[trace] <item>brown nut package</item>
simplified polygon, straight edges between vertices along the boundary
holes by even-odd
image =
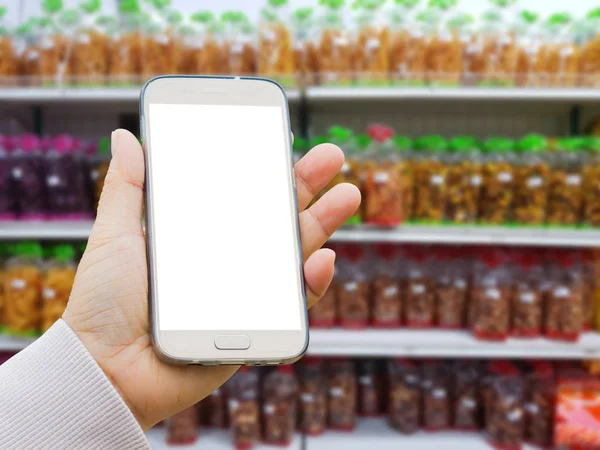
[[[516,449],[520,448],[524,439],[525,417],[524,410],[524,389],[523,382],[519,376],[504,374],[497,375],[490,385],[491,395],[486,424],[486,433],[488,441],[497,449]]]
[[[372,304],[372,326],[376,328],[395,328],[400,326],[403,315],[403,307],[402,294],[397,255],[397,247],[390,244],[381,244],[373,246],[373,249],[376,256],[375,267],[375,276],[372,291],[373,295]]]
[[[479,382],[481,369],[480,365],[477,361],[463,360],[453,362],[452,372],[454,393],[453,406],[453,428],[465,431],[477,430],[481,427],[480,412]]]
[[[301,369],[299,399],[299,412],[300,416],[299,427],[300,431],[310,436],[314,436],[322,434],[326,430],[328,414],[327,416],[328,384],[324,365],[322,360],[318,358],[304,357]]]
[[[352,245],[347,245],[342,247],[338,250],[339,258],[338,272],[337,295],[340,325],[345,328],[356,329],[364,328],[369,324],[370,304],[370,295],[371,287],[368,273],[366,269],[366,262],[364,255],[365,251],[363,247]]]
[[[439,328],[448,329],[459,329],[464,327],[466,313],[468,294],[468,278],[469,272],[467,262],[460,258],[460,248],[450,248],[442,247],[435,250],[436,259],[433,265],[433,269],[435,280],[436,321]]]
[[[543,324],[544,298],[543,286],[544,274],[543,267],[536,253],[529,250],[525,251],[523,250],[514,254],[513,260],[516,265],[512,295],[512,317],[511,336],[531,338],[541,336]]]
[[[286,2],[269,2],[267,6],[261,11],[261,19],[259,27],[259,36],[257,66],[259,75],[277,80],[282,86],[287,87],[294,86],[296,73],[294,49],[292,43],[292,33],[284,21]]]
[[[239,450],[245,450],[251,448],[255,443],[259,442],[261,437],[260,428],[260,415],[258,393],[258,373],[248,367],[242,367],[234,376],[228,384],[229,390],[228,406],[229,414],[235,447]]]
[[[352,81],[352,75],[354,63],[354,51],[350,34],[345,26],[344,19],[344,12],[342,9],[344,5],[344,1],[326,0],[320,3],[324,6],[322,19],[323,25],[320,38],[318,55],[319,59],[318,65],[321,71],[319,82],[324,85],[349,85]]]
[[[405,315],[406,323],[409,328],[429,328],[433,327],[435,318],[435,295],[433,281],[431,275],[431,264],[426,258],[426,249],[417,246],[407,248],[405,252],[407,271],[405,294]]]
[[[526,386],[524,410],[525,412],[525,438],[527,442],[540,448],[551,448],[553,444],[553,427],[555,396],[555,389],[554,370],[550,363],[543,361],[537,361],[530,363],[530,372],[526,378]]]
[[[414,362],[402,359],[393,359],[388,361],[387,366],[389,384],[388,403],[388,420],[391,427],[405,434],[411,434],[418,431],[420,423],[422,398],[421,381],[421,376],[419,368]]]
[[[292,365],[286,365],[280,366],[266,376],[264,380],[263,391],[263,412],[262,416],[263,420],[263,438],[264,442],[271,445],[286,446],[290,445],[292,441],[296,423],[296,402],[298,391],[298,384],[294,376]]]
[[[356,424],[356,411],[357,385],[355,375],[355,368],[354,363],[350,360],[340,358],[329,360],[327,365],[328,385],[328,427],[332,429],[343,431],[352,431]]]
[[[383,376],[379,362],[375,360],[366,359],[358,361],[358,412],[361,417],[376,417],[381,415],[383,411],[383,403],[384,389]]]
[[[390,32],[389,28],[384,25],[383,20],[382,2],[374,2],[370,5],[365,1],[363,5],[358,4],[356,21],[358,22],[359,28],[354,44],[354,69],[356,73],[356,82],[360,85],[389,85],[389,42]]]
[[[195,405],[170,417],[167,421],[167,443],[170,445],[186,445],[193,444],[199,438],[198,410]]]
[[[444,430],[450,428],[451,424],[451,417],[452,409],[450,388],[451,384],[451,373],[450,368],[446,362],[434,361],[427,361],[423,363],[422,370],[423,408],[423,425],[426,430],[433,431]]]

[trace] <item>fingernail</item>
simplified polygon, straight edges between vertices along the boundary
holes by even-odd
[[[111,135],[111,154],[114,158],[115,154],[115,151],[118,151],[119,133],[120,135],[119,130],[114,130]]]

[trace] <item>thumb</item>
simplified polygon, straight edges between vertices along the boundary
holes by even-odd
[[[113,238],[124,234],[141,232],[141,221],[143,209],[143,192],[145,172],[145,165],[143,151],[136,137],[127,130],[117,129],[111,135],[111,148],[112,156],[99,203],[96,221],[90,238],[93,242],[95,237],[100,238],[100,234],[107,238]]]

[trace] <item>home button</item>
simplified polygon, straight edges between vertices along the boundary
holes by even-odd
[[[250,346],[250,338],[245,335],[220,335],[215,338],[214,343],[216,348],[223,350],[247,350]]]

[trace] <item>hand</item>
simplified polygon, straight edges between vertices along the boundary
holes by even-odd
[[[112,158],[99,205],[97,217],[84,255],[80,263],[69,303],[63,318],[78,336],[123,398],[144,430],[167,417],[195,404],[221,385],[238,369],[234,366],[207,367],[170,365],[159,360],[151,346],[147,306],[148,292],[145,238],[141,222],[143,207],[144,165],[143,151],[136,138],[124,129],[112,133]],[[300,218],[306,288],[309,307],[315,304],[329,286],[333,275],[335,255],[332,250],[321,248],[331,234],[355,213],[360,203],[360,193],[355,186],[348,184],[337,185],[310,207],[306,209],[316,193],[326,186],[340,169],[344,159],[342,150],[330,144],[323,144],[312,149],[295,167]]]

